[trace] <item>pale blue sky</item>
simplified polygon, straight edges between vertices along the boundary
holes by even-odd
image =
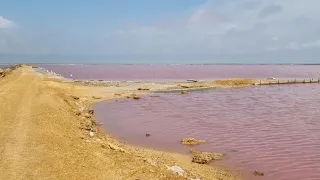
[[[50,1],[38,0],[0,0],[0,63],[15,62],[98,63],[292,63],[320,63],[320,2],[316,0],[178,0],[97,0],[92,1],[84,0],[54,0]]]

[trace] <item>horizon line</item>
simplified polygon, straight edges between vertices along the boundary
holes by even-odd
[[[33,63],[0,63],[0,65],[18,65],[22,64],[29,65],[110,65],[108,64],[113,65],[320,65],[320,63],[109,63],[111,62],[107,63],[39,63],[35,62]]]

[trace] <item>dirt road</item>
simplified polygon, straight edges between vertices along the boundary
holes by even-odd
[[[89,92],[89,90],[80,88],[77,89],[71,85],[47,81],[40,77],[33,71],[31,67],[24,67],[16,70],[11,74],[0,80],[0,179],[90,179],[102,179],[106,180],[129,179],[190,179],[189,177],[202,177],[202,179],[211,179],[215,178],[226,179],[234,179],[229,173],[223,171],[219,171],[208,166],[203,166],[191,163],[190,159],[183,156],[130,147],[123,145],[125,151],[118,151],[113,148],[103,148],[102,144],[108,141],[117,144],[117,140],[106,137],[90,137],[87,132],[81,129],[81,120],[74,114],[75,104],[70,98],[70,94],[75,92],[79,94]],[[167,170],[166,165],[175,165],[180,164],[185,170],[188,176],[181,177]]]

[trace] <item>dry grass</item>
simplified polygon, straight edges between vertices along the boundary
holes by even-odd
[[[211,83],[212,85],[223,86],[233,86],[231,87],[238,86],[249,86],[254,84],[254,80],[252,79],[238,79],[234,78],[236,79],[219,80],[214,81]]]

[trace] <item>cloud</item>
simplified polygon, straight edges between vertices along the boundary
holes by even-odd
[[[302,44],[301,47],[304,48],[313,48],[320,47],[320,40],[315,40],[317,41],[307,42]]]
[[[301,43],[300,44],[296,42],[293,42],[295,41],[289,43],[286,45],[286,49],[295,49],[293,50],[302,49],[306,49],[319,48],[320,46],[320,40],[315,40],[317,41],[313,41]]]
[[[261,18],[265,18],[273,14],[280,13],[282,11],[282,7],[278,5],[274,4],[273,4],[271,5],[270,5],[264,8],[260,11],[259,17]]]
[[[129,53],[150,53],[187,54],[191,53],[195,54],[200,53],[214,54],[229,53],[247,53],[268,52],[270,49],[279,51],[287,49],[297,50],[308,46],[319,47],[312,44],[302,44],[306,42],[311,42],[315,39],[320,39],[320,11],[315,7],[320,7],[320,1],[314,0],[307,0],[303,1],[297,0],[217,0],[213,1],[209,1],[201,5],[193,12],[186,17],[179,18],[179,27],[170,24],[165,26],[156,21],[152,24],[146,25],[141,24],[130,28],[126,27],[118,30],[119,33],[111,33],[108,40],[112,42],[121,39],[120,43],[126,48],[122,49]]]
[[[1,16],[0,17],[0,29],[9,28],[11,28],[15,26],[15,23],[14,22],[7,19]]]
[[[163,19],[155,19],[151,22],[146,23],[141,22],[128,22],[119,26],[113,26],[104,34],[86,32],[81,35],[75,33],[55,32],[47,31],[40,28],[27,31],[23,26],[20,32],[2,34],[0,29],[0,51],[43,53],[87,54],[128,55],[166,55],[176,57],[175,55],[182,55],[186,57],[195,57],[199,55],[209,57],[217,57],[223,59],[232,59],[237,60],[241,54],[242,59],[257,57],[261,58],[260,54],[266,55],[272,52],[274,58],[283,59],[294,53],[294,58],[301,57],[297,54],[313,54],[315,58],[320,58],[320,53],[311,53],[319,51],[320,45],[320,1],[316,0],[210,0],[196,7],[192,11],[177,13],[171,16],[165,14]],[[1,17],[0,22],[2,28],[12,27],[14,23]]]
[[[300,49],[300,45],[296,42],[291,42],[286,45],[286,49]]]

